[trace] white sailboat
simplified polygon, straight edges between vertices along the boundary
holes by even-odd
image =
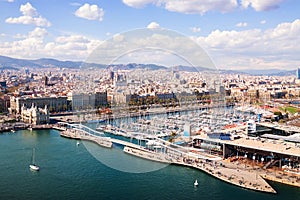
[[[197,178],[194,183],[194,186],[197,187],[198,185],[198,183]]]
[[[38,168],[40,167],[35,164],[35,148],[33,148],[32,155],[32,162],[29,166],[31,170],[38,171],[39,171],[40,168]]]

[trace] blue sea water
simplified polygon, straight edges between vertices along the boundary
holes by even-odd
[[[300,188],[293,187],[275,183],[270,184],[277,190],[278,194],[270,194],[252,191],[237,187],[226,183],[212,177],[200,171],[186,167],[172,165],[168,165],[158,170],[145,173],[130,173],[114,169],[102,163],[91,154],[82,143],[78,146],[75,140],[67,139],[59,136],[59,132],[55,130],[50,130],[32,131],[25,130],[14,133],[6,133],[0,134],[0,199],[151,199],[155,200],[160,199],[205,199],[218,200],[227,199],[234,200],[236,199],[251,200],[255,199],[272,200],[276,199],[295,200],[300,198]],[[105,156],[110,156],[110,160],[118,160],[120,155],[131,160],[137,160],[138,164],[141,159],[127,155],[123,155],[122,151],[106,149],[98,146],[94,144],[90,144],[92,148],[100,153],[105,152]],[[31,160],[32,147],[36,148],[35,160],[41,169],[39,172],[34,172],[29,169],[29,164]],[[196,178],[199,184],[196,189],[193,185]]]

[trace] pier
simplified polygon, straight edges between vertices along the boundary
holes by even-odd
[[[214,177],[231,184],[244,188],[262,192],[275,193],[277,192],[266,182],[264,178],[269,179],[268,177],[261,172],[257,170],[242,168],[238,168],[238,166],[228,162],[217,156],[211,155],[194,148],[186,148],[169,142],[158,138],[153,140],[143,139],[140,135],[138,139],[147,140],[146,147],[129,142],[105,136],[105,134],[94,130],[81,124],[66,124],[66,130],[61,132],[61,136],[69,138],[86,140],[94,142],[101,146],[112,148],[112,143],[124,146],[123,151],[128,154],[145,159],[164,163],[173,164],[195,168],[209,174]]]
[[[99,136],[102,134],[98,135],[92,133],[95,132],[97,132],[88,127],[76,124],[68,124],[68,128],[67,128],[60,133],[61,136],[64,137],[72,139],[84,140],[93,142],[99,145],[100,146],[110,148],[112,147],[112,142],[111,138],[107,137]]]

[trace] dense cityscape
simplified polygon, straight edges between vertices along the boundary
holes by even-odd
[[[116,0],[112,1],[84,0],[69,1],[1,0],[0,5],[0,171],[0,199],[124,199],[171,200],[175,199],[250,200],[256,199],[273,200],[294,200],[299,198],[300,192],[300,68],[299,52],[300,32],[299,1],[291,0],[260,1],[254,0]]]
[[[269,180],[276,181],[299,187],[299,150],[300,146],[299,107],[300,85],[299,68],[294,76],[273,76],[232,73],[218,73],[209,69],[198,71],[180,71],[178,67],[153,70],[148,68],[122,69],[122,65],[108,67],[101,69],[97,68],[81,69],[47,68],[40,70],[25,67],[19,70],[1,70],[1,132],[14,131],[21,129],[27,129],[31,130],[55,128],[61,131],[63,137],[92,141],[101,146],[111,148],[113,143],[124,144],[123,140],[111,139],[107,136],[119,136],[148,141],[142,148],[131,143],[125,143],[124,152],[139,157],[147,158],[157,162],[181,164],[197,168],[230,183],[243,187],[255,190],[276,193],[276,191],[263,180]],[[96,130],[106,133],[106,137],[100,137],[88,132],[84,125],[78,127],[76,124],[81,123],[87,124],[96,122],[100,123]],[[237,174],[231,171],[237,169],[240,162],[245,162],[243,173]],[[253,180],[251,173],[259,173],[262,178]],[[159,152],[152,150],[153,146],[164,149]],[[126,125],[122,124],[121,120],[127,119]],[[161,122],[156,121],[158,116]],[[167,113],[167,118],[163,117]]]
[[[22,114],[21,109],[23,105],[27,110],[33,105],[40,109],[47,107],[49,115],[62,114],[79,110],[95,109],[100,111],[104,109],[122,105],[130,107],[139,106],[144,109],[148,109],[155,104],[161,104],[174,107],[187,101],[198,101],[198,103],[213,104],[213,99],[217,96],[224,99],[223,103],[227,105],[251,105],[255,108],[260,107],[270,112],[266,117],[273,121],[277,119],[275,114],[280,112],[280,120],[284,117],[292,118],[297,116],[297,104],[299,103],[300,89],[299,85],[300,83],[298,73],[292,76],[273,76],[230,73],[219,74],[208,71],[199,72],[177,71],[175,66],[170,70],[144,70],[140,69],[132,70],[118,70],[114,71],[112,68],[102,69],[90,69],[89,73],[84,70],[76,69],[46,68],[42,70],[24,68],[19,70],[1,70],[1,112],[19,121]],[[46,122],[42,121],[35,124],[42,124]]]

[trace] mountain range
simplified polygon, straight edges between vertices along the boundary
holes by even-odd
[[[115,64],[107,66],[108,65],[100,64],[70,61],[62,61],[54,59],[44,58],[34,60],[20,59],[3,56],[0,56],[0,70],[9,69],[18,70],[22,68],[45,68],[54,67],[75,69],[96,67],[97,68],[105,68],[109,67],[115,70],[145,69],[154,70],[164,69],[169,70],[173,69],[177,71],[185,71],[192,72],[212,70],[208,68],[203,67],[199,67],[183,66],[181,65],[170,68],[165,66],[154,64],[139,64],[135,63],[123,64]],[[220,72],[226,74],[242,74],[259,75],[282,76],[295,75],[297,71],[293,70],[280,70],[276,69],[260,70],[256,70],[252,69],[248,70],[227,70],[221,69]]]

